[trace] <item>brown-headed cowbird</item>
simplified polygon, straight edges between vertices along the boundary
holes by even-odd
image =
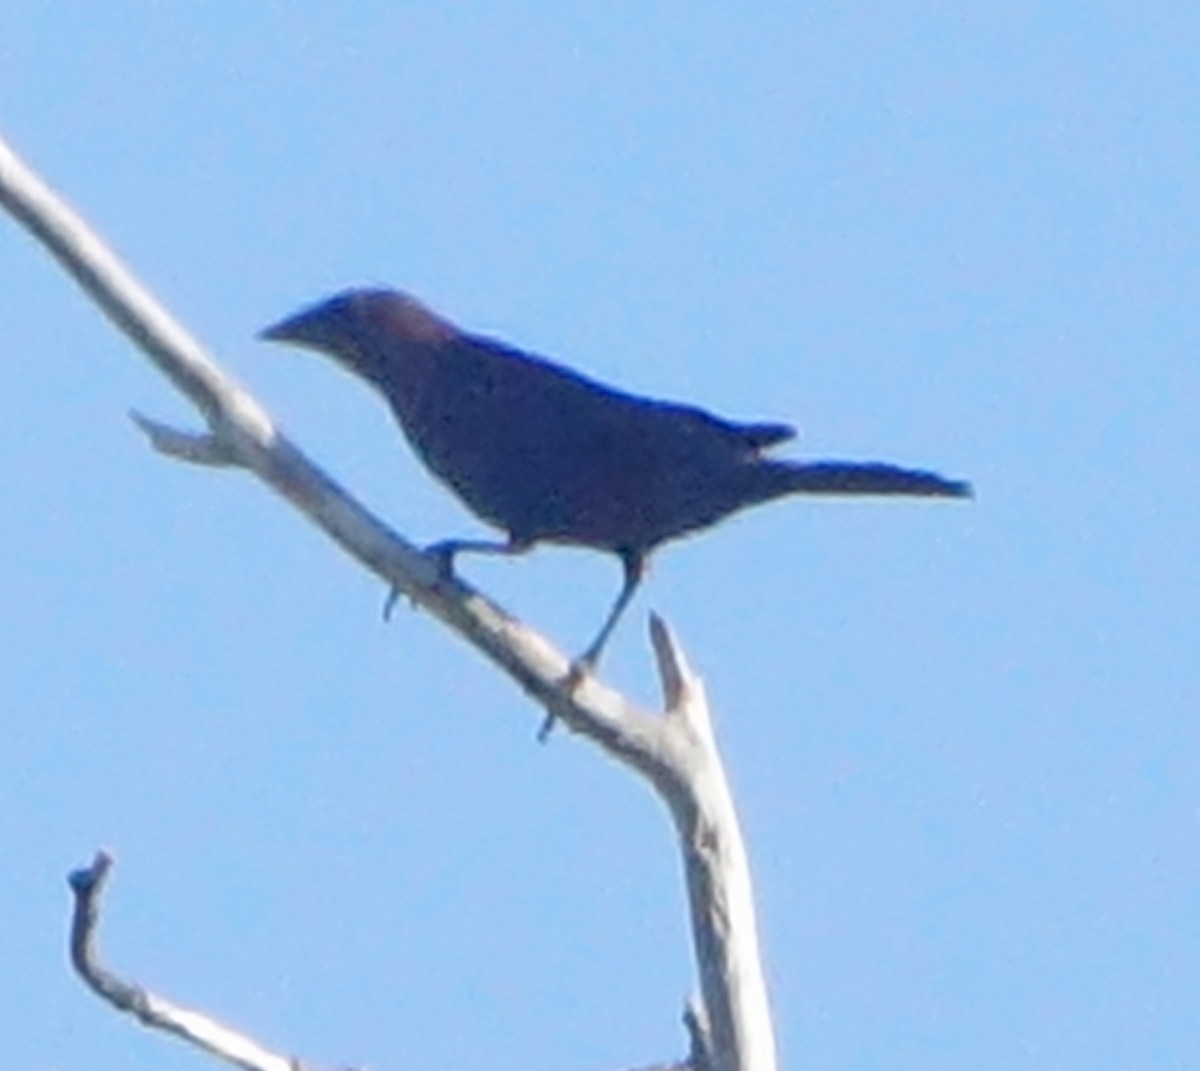
[[[705,528],[743,508],[791,494],[886,495],[969,498],[970,484],[880,462],[823,461],[807,463],[767,458],[763,452],[795,436],[794,428],[782,423],[735,423],[694,407],[640,397],[610,388],[546,359],[464,331],[401,292],[381,289],[355,289],[336,295],[263,331],[262,338],[298,344],[326,354],[380,390],[421,461],[482,519],[507,534],[507,541],[447,540],[430,548],[449,571],[457,551],[520,554],[539,542],[579,545],[617,554],[624,568],[624,583],[599,632],[574,665],[577,673],[593,667],[642,578],[648,557],[659,544]]]

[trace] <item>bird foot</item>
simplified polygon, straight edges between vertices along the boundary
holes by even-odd
[[[425,556],[432,559],[438,570],[439,579],[446,580],[451,579],[454,574],[453,565],[455,554],[461,548],[458,540],[444,540],[428,545],[422,552]]]
[[[453,559],[458,546],[455,541],[447,540],[429,545],[421,552],[434,560],[440,581],[453,578]],[[385,622],[390,621],[393,612],[403,593],[399,588],[393,586],[386,597],[381,616]],[[410,605],[416,607],[416,601],[410,598]]]
[[[562,684],[563,690],[569,695],[573,695],[587,677],[593,674],[595,667],[595,659],[584,656],[572,662],[567,674],[564,678]]]
[[[572,663],[560,686],[568,696],[572,696],[585,680],[592,675],[595,667],[595,660],[585,655]],[[559,718],[553,713],[549,713],[543,721],[537,732],[537,742],[545,744]]]
[[[401,589],[397,587],[392,586],[389,591],[382,608],[382,618],[385,623],[389,622],[392,614],[402,594]]]

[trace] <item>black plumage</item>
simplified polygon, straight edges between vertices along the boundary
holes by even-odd
[[[932,473],[878,462],[825,461],[806,463],[766,457],[765,452],[796,435],[786,423],[728,421],[695,407],[639,397],[606,386],[555,363],[488,338],[466,333],[407,295],[393,290],[357,289],[334,296],[265,330],[263,338],[294,343],[326,354],[376,387],[388,401],[405,435],[426,466],[480,518],[507,534],[507,541],[449,540],[432,547],[449,569],[457,552],[521,553],[539,542],[579,545],[617,554],[624,568],[624,583],[598,634],[577,661],[577,669],[592,668],[642,577],[648,556],[660,544],[710,526],[740,509],[791,494],[970,497],[970,485]]]

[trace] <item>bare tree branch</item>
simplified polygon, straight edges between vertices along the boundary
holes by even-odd
[[[356,501],[284,436],[266,410],[210,358],[201,345],[160,305],[78,215],[54,193],[0,139],[0,202],[63,265],[106,314],[198,408],[209,429],[202,434],[178,431],[144,417],[134,417],[158,450],[181,460],[246,468],[301,512],[360,563],[433,614],[502,669],[552,715],[646,777],[669,805],[679,835],[687,880],[706,1029],[691,1036],[705,1038],[703,1060],[706,1071],[775,1071],[774,1043],[758,951],[750,878],[732,798],[726,783],[701,686],[664,624],[656,618],[651,629],[664,693],[665,714],[645,712],[591,676],[568,688],[569,660],[550,643],[466,583],[442,576],[438,566]]]
[[[135,983],[122,979],[102,965],[97,950],[97,931],[102,893],[113,864],[111,856],[102,851],[97,853],[89,867],[72,872],[68,879],[74,898],[70,943],[72,963],[84,982],[104,1000],[122,1012],[134,1016],[144,1026],[174,1035],[210,1054],[247,1071],[304,1071],[304,1066],[292,1058],[267,1050],[250,1038],[201,1013],[176,1005]]]
[[[210,433],[185,433],[147,417],[135,411],[130,411],[130,418],[146,435],[154,449],[171,458],[214,467],[226,467],[238,465],[237,458],[224,440]]]
[[[704,688],[663,619],[654,613],[650,627],[664,699],[666,738],[670,754],[653,773],[654,784],[672,812],[683,858],[701,988],[704,995],[703,1019],[692,1009],[686,1022],[691,1033],[694,1065],[708,1064],[712,1070],[730,1068],[774,1068],[775,1054],[769,1003],[759,954],[752,882],[733,799],[716,743]]]

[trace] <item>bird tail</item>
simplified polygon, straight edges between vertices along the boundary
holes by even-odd
[[[969,498],[974,495],[969,482],[950,479],[926,470],[909,469],[881,462],[825,461],[805,464],[785,461],[769,461],[756,466],[763,481],[764,498],[770,498],[790,494],[812,494],[858,496],[903,496]]]

